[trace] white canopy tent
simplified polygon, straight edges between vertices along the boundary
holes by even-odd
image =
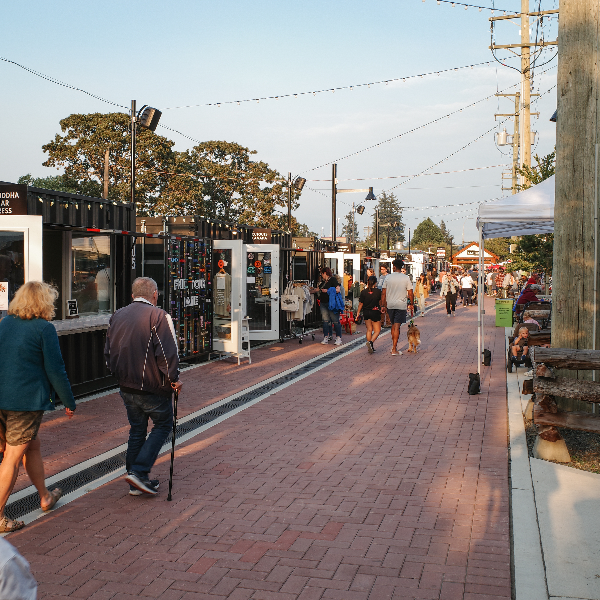
[[[484,346],[484,335],[483,322],[484,306],[483,281],[484,271],[483,248],[485,239],[493,238],[551,233],[554,231],[554,215],[555,177],[552,176],[539,184],[521,192],[510,196],[486,202],[480,204],[477,222],[479,238],[478,305],[478,354],[477,369],[479,374],[481,365]]]

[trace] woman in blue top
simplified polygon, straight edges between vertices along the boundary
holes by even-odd
[[[54,409],[55,393],[60,397],[69,418],[73,416],[76,406],[60,350],[57,333],[50,321],[55,314],[54,303],[58,295],[57,290],[44,282],[28,282],[19,288],[9,306],[8,316],[0,321],[0,449],[5,453],[0,468],[0,533],[15,531],[24,527],[24,522],[9,519],[4,513],[5,506],[15,484],[21,461],[39,494],[42,510],[47,511],[53,508],[63,494],[59,487],[50,492],[45,485],[44,467],[37,435],[44,411]]]

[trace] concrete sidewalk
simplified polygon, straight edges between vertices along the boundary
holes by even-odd
[[[391,356],[389,334],[377,342],[375,355],[369,355],[364,346],[223,421],[177,448],[173,502],[165,502],[169,456],[161,456],[152,474],[163,482],[159,497],[130,497],[122,479],[109,483],[60,508],[9,537],[30,562],[40,585],[40,598],[83,598],[124,600],[144,596],[176,600],[229,599],[357,599],[410,598],[487,600],[511,597],[506,392],[506,377],[503,359],[504,331],[494,331],[490,340],[495,360],[486,371],[480,396],[467,395],[468,375],[476,366],[476,309],[459,307],[457,317],[447,317],[441,307],[418,319],[422,342],[418,355]],[[255,366],[255,358],[248,369],[219,362],[184,374],[191,405],[210,401],[209,395],[223,396],[273,372],[269,359]],[[113,427],[107,418],[101,435],[103,448],[123,442],[123,415],[113,414]],[[328,349],[317,342],[299,345],[295,351],[315,356]],[[402,328],[401,347],[406,349],[406,328]]]
[[[600,475],[529,457],[527,452],[523,414],[530,396],[521,395],[525,369],[520,368],[508,376],[507,383],[510,424],[510,439],[516,600],[569,599],[573,598],[600,600],[600,524],[598,518],[598,505],[600,501]]]

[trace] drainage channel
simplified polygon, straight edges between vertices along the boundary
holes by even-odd
[[[231,396],[186,417],[179,422],[176,429],[176,443],[183,443],[193,436],[269,396],[316,371],[334,362],[363,346],[365,337],[361,336],[353,341],[291,369],[266,381],[253,386],[247,390]],[[49,488],[61,487],[64,496],[73,495],[72,499],[122,474],[125,467],[125,445],[105,453],[105,459],[85,461],[79,470],[75,467],[64,472],[63,477],[59,474],[48,479]],[[5,511],[7,516],[12,519],[20,518],[40,510],[40,500],[37,492],[29,493],[25,490],[14,495],[18,497],[7,505]],[[162,447],[161,454],[170,450],[172,433]],[[89,467],[82,466],[93,462]]]

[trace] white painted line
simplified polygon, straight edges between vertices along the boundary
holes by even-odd
[[[522,404],[517,370],[507,374],[507,398],[510,445],[509,449],[510,455],[509,459],[511,482],[511,511],[513,547],[515,600],[548,600],[548,592],[541,544],[541,540],[530,466],[523,415],[524,408]],[[506,349],[508,349],[508,335],[512,333],[512,328],[506,328]]]

